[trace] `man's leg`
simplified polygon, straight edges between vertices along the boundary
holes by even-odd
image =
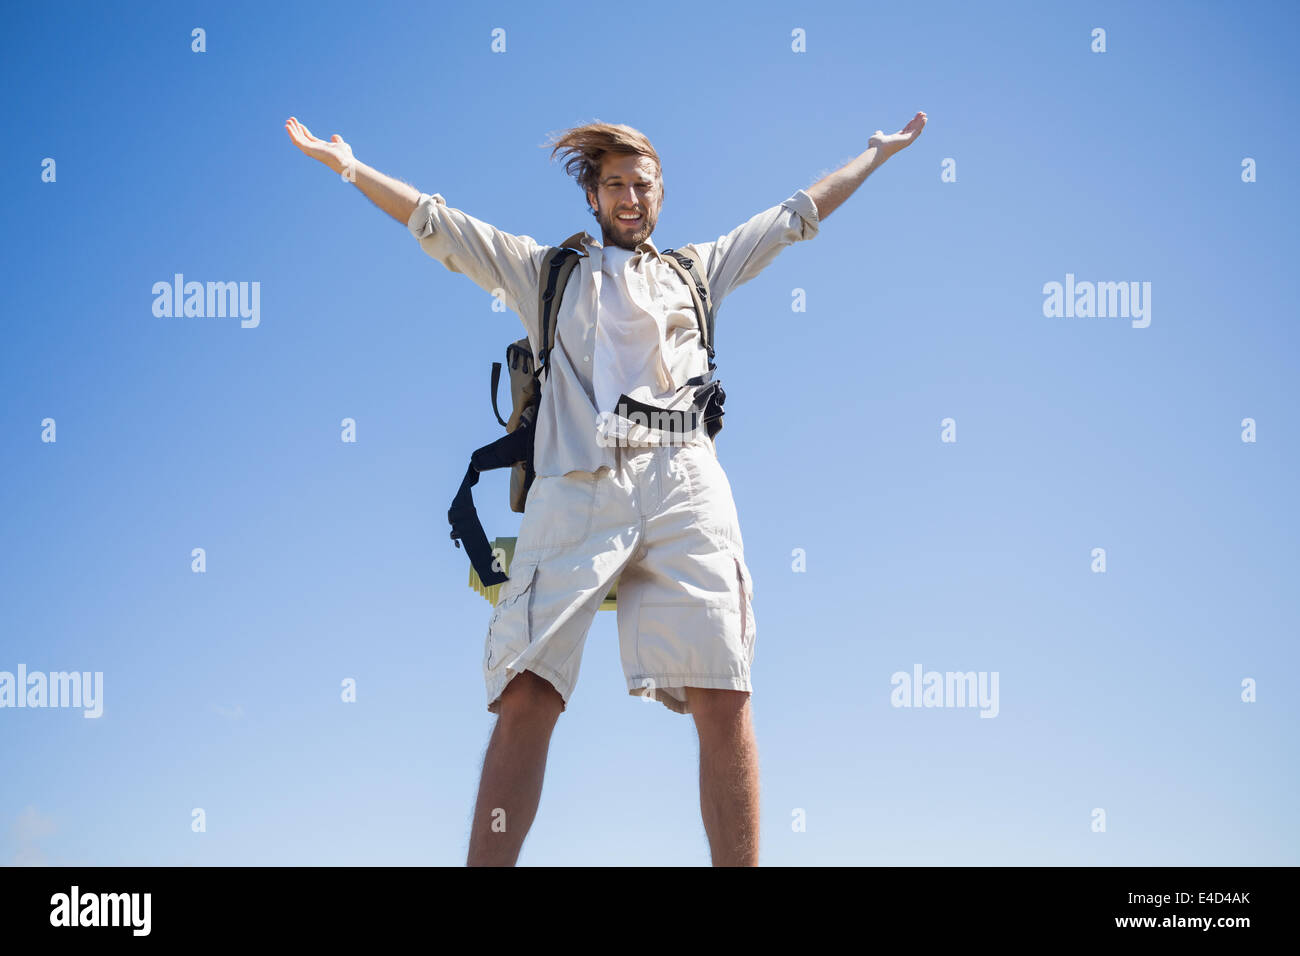
[[[534,819],[540,798],[550,738],[564,701],[551,683],[530,671],[524,671],[509,681],[501,695],[498,718],[493,730],[484,762],[471,831],[467,866],[515,866],[524,839]]]
[[[751,720],[750,693],[742,691],[686,687],[685,692],[699,735],[701,810],[714,866],[757,866],[759,829],[759,775],[758,754]]]

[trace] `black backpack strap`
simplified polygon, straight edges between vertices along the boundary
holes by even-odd
[[[720,381],[716,376],[716,369],[710,368],[707,372],[689,379],[685,384],[695,386],[694,403],[699,410],[709,438],[714,439],[723,426],[724,406],[726,395]]]
[[[569,247],[579,243],[581,234],[576,234],[562,245],[548,250],[542,264],[543,279],[539,288],[538,320],[539,324],[539,348],[536,360],[536,374],[540,380],[543,370],[549,369],[549,361],[554,342],[559,309],[565,287],[573,269],[586,254]]]
[[[644,423],[659,422],[654,427],[673,433],[693,432],[703,425],[709,438],[713,439],[721,429],[726,395],[714,367],[705,372],[687,379],[683,386],[693,387],[692,406],[689,410],[679,409],[676,413],[664,414],[668,409],[636,400],[621,393],[614,407],[615,414],[630,420],[634,415],[640,415]]]
[[[692,288],[692,296],[696,303],[697,321],[700,327],[701,341],[707,352],[710,368],[714,363],[714,307],[710,297],[708,282],[699,265],[697,251],[689,244],[686,248],[697,255],[689,255],[679,250],[669,249],[664,250],[664,254],[670,256],[684,272],[683,277]]]
[[[506,574],[493,568],[493,555],[473,501],[472,492],[481,471],[513,467],[521,461],[525,463],[525,487],[531,484],[535,473],[533,469],[534,414],[537,403],[537,392],[534,388],[534,400],[529,409],[525,409],[515,430],[474,452],[468,469],[448,512],[452,539],[458,548],[463,543],[471,564],[485,588],[509,580]],[[576,233],[560,245],[548,249],[542,261],[538,306],[539,350],[531,366],[535,380],[540,381],[543,370],[549,367],[549,357],[555,341],[559,308],[567,281],[580,259],[587,255],[580,250],[583,233]],[[499,423],[509,429],[509,424],[500,414],[497,399],[502,363],[493,362],[491,378],[492,407]],[[506,350],[512,369],[527,357],[512,346]]]
[[[459,548],[462,543],[472,565],[485,587],[501,583],[508,579],[507,575],[493,567],[493,554],[472,498],[472,487],[477,484],[480,472],[513,466],[515,462],[525,458],[531,459],[531,448],[534,433],[530,422],[524,422],[514,431],[474,451],[469,467],[448,512],[452,540]]]
[[[452,527],[451,537],[458,548],[462,543],[473,567],[485,586],[497,585],[508,579],[507,575],[494,569],[492,550],[477,514],[472,497],[472,488],[478,481],[479,471],[471,463],[447,514]]]
[[[502,368],[501,362],[493,362],[491,376],[491,402],[494,413],[499,423],[504,427],[508,427],[508,422],[502,418],[499,412],[497,399],[498,389]]]

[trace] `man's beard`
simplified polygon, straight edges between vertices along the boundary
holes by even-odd
[[[641,209],[642,220],[637,225],[635,233],[629,233],[617,218],[618,213],[612,213],[607,217],[599,217],[602,230],[602,243],[606,246],[617,246],[634,252],[636,246],[650,236],[656,224],[649,209]]]

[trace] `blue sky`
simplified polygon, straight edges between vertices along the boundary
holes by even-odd
[[[925,134],[719,310],[716,345],[729,408],[718,450],[737,499],[755,591],[754,713],[762,763],[763,864],[1297,864],[1295,756],[1297,575],[1296,177],[1295,7],[1260,3],[1246,16],[1224,3],[758,4],[556,10],[539,4],[294,4],[44,5],[14,10],[3,33],[6,331],[0,362],[0,671],[103,671],[103,717],[66,709],[0,709],[0,862],[66,864],[461,864],[488,731],[480,662],[490,606],[466,587],[467,558],[449,542],[445,513],[472,449],[500,433],[487,403],[488,368],[522,327],[474,285],[425,256],[407,232],[288,142],[283,120],[296,114],[320,137],[341,133],[362,160],[503,229],[553,243],[592,224],[576,186],[540,147],[549,132],[598,118],[644,130],[663,157],[667,198],[654,238],[660,247],[713,239],[863,151],[871,133],[928,112]],[[520,864],[707,864],[692,721],[626,695],[612,612],[592,626],[577,691],[555,733],[540,810]],[[180,272],[190,280],[260,282],[260,322],[153,316],[151,286]],[[1081,280],[1151,283],[1151,322],[1043,316],[1043,286]],[[924,670],[998,673],[1000,710],[891,707],[891,674]],[[503,473],[480,483],[479,505],[490,534],[514,534]],[[357,443],[339,441],[343,418],[357,420]],[[342,679],[356,679],[357,703],[339,701]],[[205,28],[207,52],[190,51],[192,28]],[[506,29],[506,53],[490,52],[493,28]],[[194,547],[206,549],[206,573],[189,570]],[[942,419],[955,419],[957,442],[940,441]]]

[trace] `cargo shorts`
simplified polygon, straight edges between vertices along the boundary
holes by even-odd
[[[528,669],[550,682],[561,695],[564,710],[575,689],[586,637],[600,604],[617,580],[617,621],[621,659],[629,695],[658,700],[677,714],[689,713],[685,687],[751,691],[750,673],[756,636],[751,582],[732,491],[711,439],[701,434],[686,444],[615,448],[616,466],[533,479],[507,580],[501,587],[485,641],[484,668],[489,713],[499,713],[501,693],[512,678]]]

